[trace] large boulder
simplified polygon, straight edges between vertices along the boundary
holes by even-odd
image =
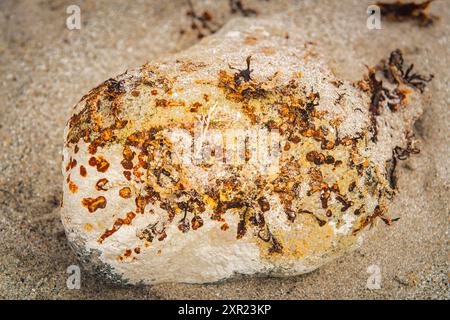
[[[300,39],[293,40],[253,20],[251,26],[228,28],[181,53],[163,58],[108,80],[86,94],[75,107],[66,128],[63,157],[64,191],[61,215],[69,242],[86,266],[116,281],[150,284],[164,282],[203,283],[217,281],[241,274],[288,276],[309,272],[361,244],[364,231],[380,219],[389,225],[393,220],[386,215],[387,208],[395,193],[396,185],[395,167],[398,160],[416,151],[411,131],[412,122],[420,115],[417,98],[427,78],[413,78],[404,69],[401,52],[396,51],[376,68],[370,68],[357,84],[337,78],[313,43]]]

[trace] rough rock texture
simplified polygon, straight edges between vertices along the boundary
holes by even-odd
[[[450,11],[446,1],[434,1],[430,12],[441,17],[435,25],[425,28],[419,27],[416,22],[382,22],[382,30],[366,29],[366,9],[373,1],[350,0],[286,1],[242,1],[244,6],[258,10],[258,17],[284,9],[291,10],[272,19],[292,37],[301,30],[311,41],[315,41],[338,75],[353,82],[359,80],[366,70],[365,65],[373,65],[397,48],[402,49],[408,61],[417,63],[418,70],[436,75],[425,93],[428,98],[422,116],[413,129],[420,141],[420,154],[398,163],[398,193],[388,212],[388,216],[401,218],[390,227],[380,226],[368,230],[365,245],[342,258],[333,261],[311,273],[295,277],[249,277],[212,284],[195,285],[178,283],[136,287],[110,286],[99,278],[82,271],[81,290],[71,290],[66,287],[67,267],[79,263],[68,245],[60,219],[61,175],[60,167],[64,127],[72,108],[86,91],[107,79],[153,58],[185,48],[198,40],[194,30],[190,30],[191,21],[185,13],[189,8],[185,1],[84,1],[62,0],[55,1],[7,0],[0,2],[0,82],[0,92],[5,101],[0,106],[0,173],[0,297],[12,299],[103,299],[107,298],[138,299],[386,299],[448,299],[448,183],[449,169],[447,151],[449,112],[448,106]],[[82,8],[82,29],[72,31],[65,28],[65,8],[77,2]],[[237,17],[239,13],[229,15],[228,1],[193,1],[195,8],[207,7],[214,20],[221,15]],[[381,290],[366,289],[368,266],[375,264],[380,267],[382,279]],[[180,36],[179,29],[189,30]]]
[[[186,51],[145,65],[108,80],[85,95],[76,106],[66,128],[66,141],[63,154],[64,194],[62,205],[62,220],[70,242],[82,256],[95,254],[89,263],[102,265],[125,282],[136,283],[184,282],[201,283],[222,280],[237,274],[294,275],[309,272],[347,251],[362,240],[362,231],[380,218],[390,225],[392,220],[384,215],[396,189],[396,161],[414,152],[412,123],[422,111],[415,98],[430,79],[417,75],[405,65],[400,51],[395,52],[377,68],[369,69],[367,77],[355,84],[337,78],[312,44],[300,35],[292,39],[271,29],[271,20],[255,20],[237,27],[230,25]]]

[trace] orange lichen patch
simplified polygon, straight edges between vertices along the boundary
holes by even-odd
[[[192,112],[197,112],[199,109],[200,107],[201,109],[202,105],[200,102],[195,102],[191,104],[189,111]]]
[[[124,257],[130,257],[132,253],[132,250],[131,249],[127,249],[124,254]]]
[[[270,205],[267,199],[263,196],[258,199],[258,203],[262,212],[266,212],[270,210]]]
[[[75,168],[77,164],[77,160],[72,158],[73,157],[70,157],[65,169],[66,171],[70,171],[68,170]]]
[[[96,157],[92,157],[88,160],[88,164],[91,166],[96,166],[97,164],[97,159]]]
[[[70,181],[69,184],[69,190],[73,193],[79,192],[78,191],[78,187],[74,182]]]
[[[98,180],[95,186],[95,189],[98,191],[105,191],[107,190],[106,185],[109,182],[108,179],[104,178],[102,178]]]
[[[267,56],[269,56],[275,54],[275,49],[271,47],[262,47],[261,50],[261,52]]]
[[[124,159],[131,161],[134,157],[135,156],[135,152],[131,150],[131,147],[127,145],[125,145],[123,150],[122,152]]]
[[[92,155],[94,155],[97,151],[97,146],[93,144],[90,144],[88,147],[88,152]]]
[[[146,152],[140,152],[138,156],[138,167],[140,167],[144,169],[148,169],[148,158],[147,154],[144,153]],[[136,169],[137,171],[137,168]]]
[[[178,101],[170,99],[169,100],[165,99],[156,99],[155,102],[156,107],[164,107],[162,108],[170,107],[174,107],[185,106],[185,102],[183,101]]]
[[[104,209],[106,206],[106,202],[107,204],[106,198],[102,196],[100,196],[96,198],[86,198],[82,199],[82,205],[86,208],[87,208],[90,213],[92,213],[99,209]]]
[[[257,43],[258,39],[257,37],[253,36],[246,36],[244,40],[244,43],[247,45],[255,45]]]
[[[128,249],[126,249],[122,255],[117,256],[117,258],[115,258],[119,261],[122,261],[128,258],[130,258],[134,250]],[[132,261],[138,260],[134,257],[133,256]]]
[[[126,198],[126,199],[131,197],[131,189],[129,187],[125,187],[119,190],[119,194],[122,198]]]
[[[107,171],[110,165],[108,161],[102,156],[98,156],[100,157],[91,157],[88,162],[90,166],[94,166],[98,169],[96,170],[103,173]]]
[[[100,125],[96,124],[95,124],[92,129],[95,132],[99,132],[101,129]],[[97,146],[95,144],[91,144],[90,147],[94,147],[94,152],[91,152],[91,149],[90,151],[88,146],[88,151],[92,154],[96,154],[95,153],[97,149]]]
[[[206,67],[206,64],[202,62],[184,61],[185,60],[176,62],[180,63],[179,70],[183,72],[188,72],[188,73],[196,71]]]
[[[288,151],[290,150],[291,146],[289,142],[286,142],[283,148],[283,150],[287,152]]]
[[[101,235],[97,241],[101,244],[105,239],[109,237],[119,230],[123,225],[130,225],[133,219],[135,218],[136,214],[133,212],[129,212],[124,219],[120,218],[117,219],[114,223],[112,228],[107,230]]]
[[[82,177],[86,177],[87,176],[87,172],[86,168],[82,165],[80,167],[80,174]]]
[[[371,89],[369,84],[368,81],[364,80],[360,80],[356,82],[356,86],[364,92],[369,92]]]
[[[84,226],[84,230],[87,232],[91,232],[93,228],[92,224],[88,223],[87,222]]]
[[[337,128],[342,124],[343,120],[342,118],[338,117],[331,119],[329,122],[332,127]]]
[[[140,92],[136,90],[133,90],[131,93],[132,96],[137,97],[140,95]]]
[[[271,79],[263,83],[259,83],[252,80],[251,72],[254,70],[250,68],[251,56],[246,57],[246,69],[238,69],[229,65],[229,67],[237,72],[233,73],[224,70],[220,70],[218,76],[218,87],[224,90],[227,99],[237,102],[243,103],[243,108],[251,106],[247,103],[253,100],[258,100],[259,103],[264,103],[265,99],[273,95],[273,92],[268,91],[267,88],[271,86]],[[276,72],[272,78],[276,78],[277,73]]]
[[[123,174],[125,178],[129,181],[131,180],[131,172],[127,170],[126,170],[122,172],[124,173]]]
[[[97,169],[98,171],[103,173],[107,171],[109,167],[109,163],[103,158],[100,158],[100,162],[97,165]]]
[[[403,96],[403,100],[402,98],[401,104],[406,104],[407,102],[407,96],[413,93],[413,90],[410,89],[406,87],[399,87],[398,89],[400,94],[401,93]]]
[[[282,255],[273,254],[271,251],[273,244],[269,241],[258,241],[258,244],[262,257],[269,259],[276,259],[288,257],[291,258],[300,258],[327,251],[333,245],[334,232],[331,226],[327,225],[321,226],[315,222],[315,218],[311,215],[302,216],[304,221],[302,230],[292,230],[288,231],[280,230],[275,231],[272,236],[276,238],[279,245],[284,250]]]
[[[323,139],[322,141],[321,148],[324,150],[330,150],[334,148],[335,146],[335,142],[333,140],[329,140]]]
[[[311,167],[309,171],[309,174],[311,178],[314,182],[321,182],[323,181],[323,177],[322,173],[320,169],[315,167]]]
[[[221,225],[221,230],[225,231],[229,229],[229,225],[226,223],[225,223]]]
[[[101,138],[105,141],[110,141],[112,140],[114,136],[112,134],[112,129],[110,128],[108,128],[104,130],[101,133]]]
[[[311,162],[312,162],[317,165],[320,165],[324,163],[325,162],[325,158],[324,154],[320,153],[316,151],[311,151],[306,154],[306,159]]]
[[[125,169],[129,170],[133,169],[133,163],[132,161],[127,159],[123,159],[121,162],[122,167]]]
[[[370,162],[369,161],[368,159],[365,159],[363,163],[361,165],[365,168],[367,168],[368,167]]]
[[[132,172],[134,173],[132,174],[136,177],[136,181],[138,181],[142,183],[144,182],[143,179],[140,178],[144,175],[144,172],[136,170]]]
[[[136,208],[136,212],[139,213],[143,213],[147,204],[148,203],[146,198],[144,196],[140,195],[138,195],[135,199]]]
[[[202,227],[204,222],[203,223],[203,219],[200,216],[196,215],[192,218],[191,225],[192,223],[192,228],[193,230],[197,230],[198,228]]]

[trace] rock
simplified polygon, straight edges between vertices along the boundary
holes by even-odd
[[[228,27],[184,52],[163,58],[108,80],[86,94],[75,107],[66,127],[63,157],[64,191],[61,214],[69,242],[86,266],[117,282],[151,284],[165,282],[205,283],[226,279],[236,275],[262,275],[289,276],[309,272],[361,244],[364,232],[378,220],[392,224],[386,210],[396,191],[396,162],[416,151],[411,126],[421,112],[419,94],[428,78],[407,73],[400,51],[393,52],[389,60],[374,68],[357,84],[336,77],[313,44],[304,39],[290,39],[254,19],[250,25]]]

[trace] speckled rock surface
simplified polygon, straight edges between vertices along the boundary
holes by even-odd
[[[384,215],[396,191],[396,162],[414,151],[412,125],[423,110],[415,97],[431,78],[419,76],[414,83],[409,80],[400,51],[394,52],[379,73],[388,72],[393,77],[390,89],[371,69],[371,75],[353,85],[336,77],[313,46],[300,35],[288,38],[275,32],[271,21],[254,19],[247,23],[237,21],[182,53],[155,61],[108,80],[85,95],[75,107],[66,129],[62,168],[64,178],[62,208],[62,220],[69,240],[81,255],[95,254],[101,261],[89,263],[103,264],[125,282],[149,284],[167,282],[205,283],[227,279],[235,275],[296,275],[312,271],[363,241],[361,232],[381,218],[391,225],[392,220]],[[245,68],[232,67],[245,62]]]
[[[7,103],[3,103],[0,132],[2,143],[0,187],[2,252],[0,263],[0,292],[2,297],[53,298],[227,298],[447,298],[447,257],[446,232],[448,224],[448,160],[443,155],[447,152],[448,128],[448,35],[448,7],[444,1],[436,1],[432,10],[442,18],[434,27],[420,28],[414,23],[383,23],[383,30],[368,30],[365,26],[367,3],[359,1],[340,1],[297,2],[292,11],[277,18],[284,22],[280,29],[293,28],[291,35],[299,28],[308,39],[315,42],[338,76],[354,82],[366,71],[364,64],[373,65],[396,48],[402,49],[407,61],[415,62],[421,71],[433,73],[435,78],[425,95],[430,98],[421,119],[415,127],[416,136],[421,140],[421,154],[399,164],[399,194],[387,214],[402,218],[390,227],[379,226],[368,234],[365,248],[356,251],[348,257],[333,262],[308,275],[283,279],[263,278],[246,278],[210,285],[163,284],[139,288],[114,287],[82,272],[82,290],[69,290],[66,286],[66,267],[78,262],[67,246],[58,215],[58,200],[60,196],[60,149],[65,121],[71,111],[67,106],[74,105],[83,93],[108,78],[158,55],[184,48],[196,41],[196,33],[179,31],[189,29],[190,20],[185,14],[179,15],[179,8],[190,9],[182,2],[160,9],[157,3],[145,2],[135,4],[88,2],[82,3],[83,29],[69,32],[64,26],[66,2],[2,2],[0,20],[2,31],[0,40],[2,80],[3,85],[0,89]],[[381,268],[382,284],[379,290],[366,289],[367,267],[374,264]],[[289,8],[293,3],[284,2],[264,2],[258,15]],[[218,16],[214,5],[210,10],[214,18]],[[222,3],[219,12],[224,13],[227,3]],[[247,5],[256,8],[258,1]]]

